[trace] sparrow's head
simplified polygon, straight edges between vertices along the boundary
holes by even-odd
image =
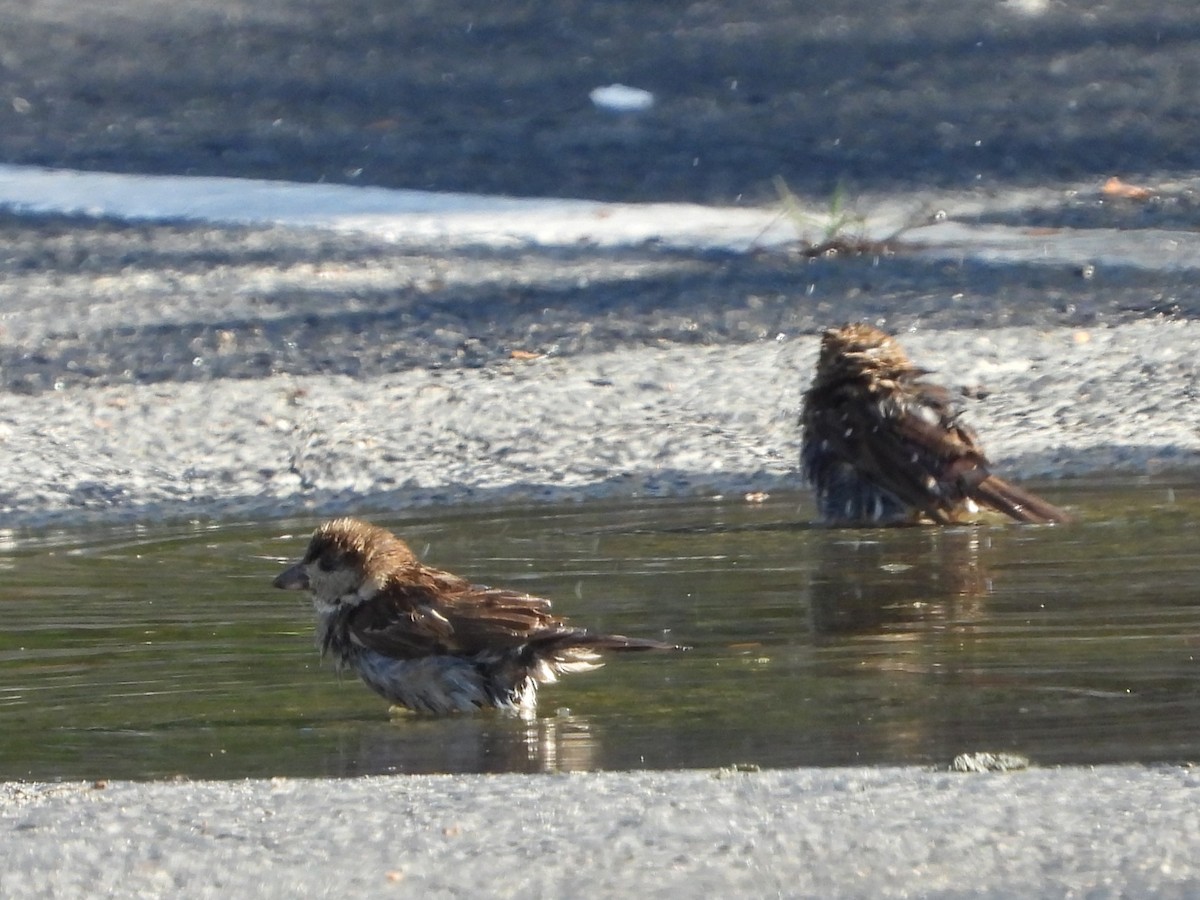
[[[330,610],[341,604],[354,604],[370,598],[381,588],[391,573],[417,563],[416,558],[405,543],[387,530],[363,521],[351,518],[340,518],[325,523],[316,529],[303,558],[274,579],[273,586],[285,589],[309,590],[318,609]]]
[[[873,376],[887,379],[917,372],[898,342],[885,332],[867,323],[857,322],[826,330],[823,334],[817,368],[818,380],[829,381]]]

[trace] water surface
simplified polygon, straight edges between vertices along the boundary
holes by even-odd
[[[338,677],[316,658],[307,600],[269,587],[284,560],[298,556],[315,521],[184,525],[0,534],[0,779],[318,776],[368,773],[542,771],[678,767],[941,763],[966,751],[1016,751],[1041,764],[1200,760],[1200,483],[1163,480],[1049,485],[1045,496],[1080,513],[1079,523],[1055,528],[996,525],[948,529],[830,530],[810,527],[811,505],[806,495],[776,495],[759,504],[740,498],[490,508],[371,517],[401,533],[429,563],[487,582],[553,597],[557,611],[593,628],[691,643],[690,653],[633,655],[543,689],[538,719],[527,722],[492,714],[442,718],[396,715],[352,677]]]

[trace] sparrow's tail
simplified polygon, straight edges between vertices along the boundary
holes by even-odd
[[[582,629],[568,629],[537,637],[524,646],[518,661],[538,683],[554,682],[559,675],[592,670],[603,665],[602,651],[615,651],[685,650],[689,648],[649,639],[631,638],[619,635],[595,634]]]
[[[592,651],[615,651],[686,650],[691,648],[651,639],[632,638],[621,635],[596,634],[582,629],[569,629],[531,642],[530,647],[540,654],[550,650],[574,648]]]
[[[1071,516],[1063,510],[1029,492],[1007,482],[995,475],[989,475],[971,491],[972,499],[986,506],[1006,514],[1020,522],[1034,524],[1043,524],[1066,523],[1072,520]]]

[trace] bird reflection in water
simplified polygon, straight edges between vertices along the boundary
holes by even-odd
[[[972,526],[940,529],[833,530],[813,542],[816,558],[810,585],[810,626],[815,640],[850,634],[887,634],[897,636],[959,626],[978,619],[993,585],[985,561],[991,543],[987,527]]]
[[[522,718],[490,714],[471,716],[431,717],[398,712],[393,721],[364,724],[356,721],[347,729],[335,755],[327,759],[327,775],[341,777],[377,774],[443,774],[554,773],[592,771],[597,765],[598,736],[594,724],[585,717],[574,715],[562,708],[550,716]]]

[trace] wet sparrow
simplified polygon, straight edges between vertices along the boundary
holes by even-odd
[[[598,652],[679,649],[663,642],[592,633],[551,614],[549,601],[523,593],[474,585],[461,577],[422,565],[404,542],[384,529],[350,517],[327,522],[315,530],[303,559],[273,579],[275,588],[310,590],[317,617],[317,643],[323,655],[331,656],[340,668],[352,668],[369,687],[394,704],[417,711],[434,713],[467,712],[490,707],[515,712],[533,712],[538,685],[555,681],[560,674],[587,671],[602,665]]]
[[[1069,516],[1062,510],[992,474],[985,455],[973,432],[961,422],[948,390],[923,379],[929,372],[912,364],[896,340],[870,324],[856,323],[825,331],[813,383],[805,395],[800,423],[803,430],[801,460],[805,477],[815,489],[820,516],[827,522],[846,524],[885,524],[928,520],[941,524],[968,521],[982,506],[1027,523],[1069,522]]]

